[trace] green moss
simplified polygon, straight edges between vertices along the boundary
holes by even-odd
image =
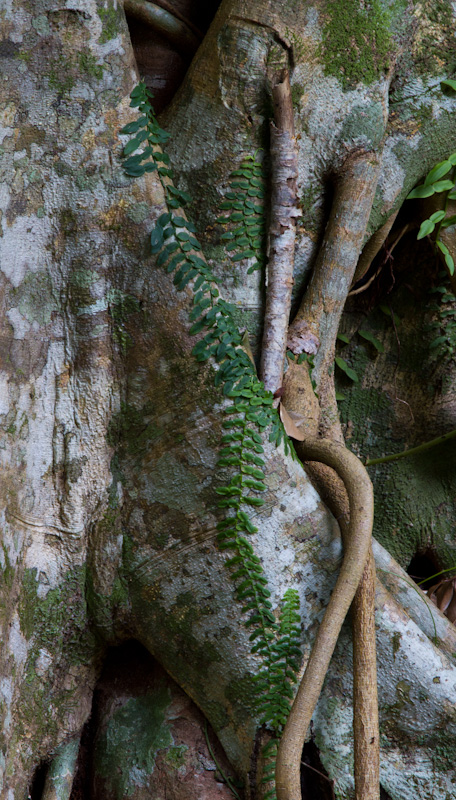
[[[126,321],[133,315],[140,311],[140,302],[134,297],[125,293],[118,289],[111,288],[107,295],[108,309],[112,322],[112,333],[114,341],[118,344],[124,355],[128,347],[133,344],[133,338],[125,326]]]
[[[303,215],[298,220],[298,225],[311,232],[316,232],[319,230],[321,222],[321,209],[315,207],[317,201],[321,194],[321,186],[308,186],[305,190],[301,197],[299,198],[298,205]]]
[[[421,24],[413,46],[414,67],[422,74],[427,77],[434,75],[452,76],[456,68],[456,41],[454,35],[454,21],[452,5],[445,0],[420,0],[417,11],[420,17]]]
[[[181,745],[177,746],[172,746],[168,749],[164,758],[165,761],[171,769],[177,770],[185,765],[185,755],[188,750],[189,749],[187,745]]]
[[[390,23],[388,15],[378,0],[369,0],[361,6],[358,0],[332,0],[326,3],[326,16],[323,28],[322,55],[325,67],[325,75],[335,75],[342,83],[344,88],[348,89],[360,82],[369,85],[381,78],[388,69],[393,48],[389,29]]]
[[[19,614],[21,631],[28,640],[33,636],[42,648],[48,648],[50,652],[60,653],[73,664],[87,663],[91,658],[95,644],[93,636],[88,626],[85,597],[85,568],[81,566],[67,572],[58,587],[50,590],[43,599],[38,597],[36,569],[25,569],[22,581],[22,590],[19,605]]]
[[[133,793],[138,786],[144,786],[155,765],[155,759],[158,752],[173,745],[173,739],[168,725],[165,721],[165,713],[170,703],[169,690],[163,686],[142,697],[130,699],[119,709],[112,714],[105,731],[97,740],[95,750],[95,770],[105,781],[107,789],[118,800],[122,800]]]
[[[48,74],[49,87],[56,90],[60,95],[67,95],[75,85],[74,64],[62,53],[50,61],[50,70]]]
[[[95,271],[90,269],[82,268],[74,271],[70,278],[70,284],[77,286],[84,289],[88,288],[99,279],[100,275]]]
[[[393,653],[393,657],[395,660],[396,655],[400,648],[401,640],[401,635],[397,630],[393,635],[392,639]]]
[[[78,56],[78,61],[80,69],[89,76],[99,80],[103,77],[104,65],[98,64],[94,55],[88,50],[82,50]]]
[[[99,7],[97,10],[103,25],[102,33],[99,38],[99,43],[102,44],[112,39],[118,34],[122,17],[119,7],[116,8],[114,5],[109,5],[108,8]]]

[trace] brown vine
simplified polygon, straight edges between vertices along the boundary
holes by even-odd
[[[296,352],[307,352],[309,346],[319,348],[316,356],[317,368],[318,404],[312,390],[306,365],[292,364],[286,375],[283,400],[285,407],[308,422],[306,434],[298,452],[302,460],[324,463],[319,475],[331,505],[337,509],[345,544],[344,561],[299,688],[279,746],[276,768],[277,800],[301,800],[300,767],[302,750],[310,723],[343,621],[356,594],[353,608],[355,780],[357,800],[379,800],[379,749],[374,614],[375,571],[370,547],[373,518],[373,495],[371,482],[363,465],[344,445],[337,410],[331,367],[340,316],[351,285],[366,232],[379,172],[380,159],[377,153],[357,153],[348,159],[342,170],[324,240],[311,282],[297,315],[288,332],[288,343],[297,348]],[[282,310],[282,325],[287,326],[288,315]],[[333,469],[341,477],[344,489],[334,477]],[[316,437],[317,427],[329,439]]]

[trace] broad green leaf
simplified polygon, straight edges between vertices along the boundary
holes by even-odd
[[[345,361],[345,360],[337,356],[336,355],[335,362],[340,369],[354,382],[358,382],[358,377],[355,371],[351,368],[349,366]]]
[[[348,344],[350,341],[349,337],[346,334],[340,333],[337,334],[337,339],[338,339],[346,344]]]
[[[131,177],[139,177],[143,175],[146,171],[144,165],[137,163],[139,164],[134,164],[128,167],[124,166],[124,170],[127,175]]]
[[[428,186],[438,181],[451,170],[452,166],[451,162],[448,160],[440,162],[433,167],[425,178],[424,185]]]
[[[361,337],[370,342],[375,348],[378,352],[383,353],[384,351],[384,346],[371,332],[364,330],[359,329],[358,333]]]
[[[409,193],[406,199],[418,199],[425,198],[429,197],[435,193],[434,187],[422,184],[418,186]]]
[[[440,192],[452,190],[455,186],[454,182],[448,179],[444,179],[446,180],[441,180],[432,184],[433,187],[436,193],[440,193]]]
[[[430,349],[434,349],[445,342],[446,342],[448,336],[444,335],[438,337],[431,342],[429,346]]]
[[[433,232],[435,228],[435,224],[429,219],[425,219],[421,224],[417,238],[419,240],[423,238]]]
[[[443,92],[451,96],[455,94],[456,92],[456,81],[452,79],[447,79],[440,82],[440,86]]]
[[[444,255],[450,254],[447,246],[440,240],[439,239],[436,243],[437,246]],[[434,291],[439,292],[446,293],[446,291],[445,287],[439,287],[434,290]]]
[[[382,312],[387,316],[388,316],[393,319],[395,324],[398,325],[400,322],[400,318],[393,312],[391,310],[388,305],[382,303],[379,307]]]
[[[147,116],[142,116],[124,126],[119,132],[120,134],[125,135],[130,135],[136,132],[147,123]]]
[[[445,218],[443,222],[442,223],[442,228],[446,228],[452,226],[456,224],[456,215],[452,215],[452,216]]]
[[[451,277],[452,276],[453,276],[455,268],[455,266],[453,258],[450,254],[446,254],[445,257],[445,262],[448,268]]]
[[[152,253],[157,253],[161,248],[163,244],[164,239],[163,234],[163,230],[161,226],[156,226],[152,231],[150,235],[150,241]]]
[[[336,401],[342,401],[346,399],[346,396],[343,394],[337,391],[336,392]]]
[[[144,141],[147,138],[148,132],[143,130],[138,133],[134,138],[127,143],[123,149],[124,156],[127,156],[133,153]]]
[[[429,217],[430,222],[436,223],[440,222],[445,216],[445,212],[444,210],[440,210],[435,212]]]

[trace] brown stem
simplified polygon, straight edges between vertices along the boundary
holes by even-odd
[[[333,374],[334,349],[340,318],[352,281],[367,228],[379,172],[380,156],[368,153],[352,155],[347,161],[337,186],[330,217],[312,279],[296,318],[290,328],[291,336],[303,329],[307,337],[310,330],[320,342],[312,377],[316,380],[319,399],[319,431],[332,438],[345,453],[335,397]],[[349,495],[350,521],[347,529],[348,511],[343,491],[329,474],[330,470],[325,471],[326,492],[340,522],[345,546],[345,554],[340,576],[324,618],[334,613],[328,633],[318,634],[314,649],[318,647],[319,656],[315,658],[312,651],[298,694],[299,699],[296,712],[294,706],[281,743],[277,774],[278,800],[300,800],[299,772],[291,766],[295,758],[299,758],[309,724],[343,620],[362,576],[370,548],[373,502],[371,494],[363,513],[358,518],[354,515],[353,498],[348,482],[356,482],[360,462],[350,453],[354,471],[350,476],[350,467],[345,475],[338,469]],[[355,772],[357,800],[379,800],[377,705],[373,595],[374,571],[370,564],[358,590],[353,612],[355,681],[354,696]],[[286,409],[302,414],[306,409],[306,392],[299,378],[305,367],[301,365],[286,372],[283,401]],[[315,460],[334,466],[319,453],[316,458],[306,439],[298,450],[304,459]],[[363,540],[364,560],[360,562],[357,554],[353,555],[353,536],[355,541]],[[346,570],[352,571],[352,583],[345,583]],[[312,413],[314,431],[316,413]]]
[[[379,745],[378,704],[375,635],[375,589],[376,575],[374,558],[370,547],[369,555],[362,578],[352,605],[352,623],[354,667],[353,665],[354,748],[355,800],[379,800]]]
[[[328,440],[308,438],[303,446],[307,459],[324,463],[332,467],[342,479],[349,499],[350,516],[349,529],[344,559],[335,588],[328,605],[283,733],[277,754],[276,776],[277,800],[300,800],[300,764],[302,750],[312,715],[315,708],[340,630],[361,579],[369,553],[373,518],[373,495],[371,482],[364,467],[357,457],[341,444]]]
[[[311,331],[320,343],[319,349],[316,355],[313,376],[317,383],[320,404],[326,423],[325,435],[330,435],[331,426],[339,424],[332,377],[336,337],[342,312],[351,285],[368,224],[380,168],[380,155],[366,152],[354,154],[347,159],[337,183],[331,211],[323,241],[309,286],[297,315],[290,326],[289,335],[298,338],[304,323],[306,331]]]
[[[275,123],[271,122],[271,170],[272,174],[271,217],[269,240],[268,280],[261,362],[261,377],[266,387],[274,393],[282,384],[293,280],[294,252],[296,229],[296,219],[300,212],[297,207],[297,156],[294,130],[292,102],[288,71],[284,69],[272,89]]]
[[[386,240],[389,234],[398,214],[398,210],[393,212],[384,224],[370,238],[363,249],[356,268],[352,283],[354,285],[362,279],[369,269],[374,259],[379,252]],[[351,295],[356,292],[350,292]]]
[[[353,666],[354,678],[353,697],[354,719],[354,754],[355,796],[356,800],[379,800],[379,742],[377,681],[375,635],[375,605],[376,571],[372,551],[370,547],[368,559],[351,607],[351,615],[353,642]],[[310,470],[319,493],[339,523],[345,548],[350,536],[349,523],[349,503],[343,483],[333,471],[323,464],[312,463],[307,465]],[[305,458],[305,445],[301,445],[302,451],[300,455]]]

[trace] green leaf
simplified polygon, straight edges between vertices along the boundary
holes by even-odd
[[[123,167],[126,174],[131,177],[140,177],[145,173],[146,169],[144,165],[138,163],[127,167]]]
[[[380,304],[379,307],[382,312],[387,316],[388,316],[393,319],[394,322],[397,326],[400,322],[400,318],[393,312],[391,310],[388,305],[384,304]]]
[[[439,192],[448,191],[454,188],[455,185],[453,181],[446,179],[447,180],[442,180],[434,183],[433,186],[435,192]]]
[[[443,222],[442,223],[442,228],[446,228],[452,226],[456,224],[456,215],[452,215],[452,216],[445,218]],[[453,199],[456,199],[456,195],[455,198]]]
[[[201,331],[203,330],[203,329],[206,325],[206,317],[203,317],[203,318],[199,320],[190,327],[189,334],[191,335],[195,335]]]
[[[164,241],[163,230],[161,226],[156,226],[152,231],[150,235],[150,241],[152,253],[158,253],[162,246]]]
[[[448,94],[449,96],[453,96],[456,92],[456,81],[451,79],[447,79],[440,82],[440,86],[444,94]]]
[[[439,239],[436,243],[437,246],[444,255],[450,254],[447,246]],[[443,290],[442,294],[446,292],[446,288],[444,287],[439,287],[434,291],[439,291]]]
[[[233,256],[232,257],[232,262],[236,262],[255,256],[255,251],[250,249],[249,249]]]
[[[455,266],[453,258],[450,254],[446,254],[445,257],[445,262],[448,268],[451,277],[452,276],[453,276],[455,268]]]
[[[423,184],[418,186],[414,189],[407,195],[406,199],[418,199],[425,198],[429,197],[435,193],[435,190],[433,186]]]
[[[436,223],[440,222],[445,216],[445,212],[444,210],[440,210],[435,212],[429,217],[430,222]]]
[[[351,368],[349,366],[345,361],[345,360],[337,356],[336,355],[335,362],[340,369],[354,382],[358,382],[358,377],[355,371]]]
[[[127,143],[123,149],[124,156],[127,156],[134,152],[144,141],[147,137],[148,133],[146,129],[138,133],[134,138]]]
[[[246,504],[257,507],[264,505],[264,501],[265,502],[263,498],[252,497],[248,496],[244,496],[242,499]]]
[[[434,349],[440,345],[441,344],[447,341],[447,337],[448,336],[445,335],[438,337],[432,341],[430,345],[429,344],[430,349]]]
[[[122,135],[130,135],[137,132],[147,121],[147,118],[143,116],[136,120],[125,125],[119,132]]]
[[[417,241],[425,237],[434,231],[436,225],[429,219],[427,219],[422,222],[417,236]]]
[[[438,181],[451,170],[452,166],[451,162],[448,160],[440,162],[433,167],[425,178],[424,185],[428,186]]]
[[[359,329],[358,333],[361,337],[370,342],[375,348],[378,352],[383,353],[384,351],[384,346],[371,332],[364,330]]]
[[[346,334],[340,333],[337,334],[337,339],[347,344],[351,341],[350,340],[349,338]]]

